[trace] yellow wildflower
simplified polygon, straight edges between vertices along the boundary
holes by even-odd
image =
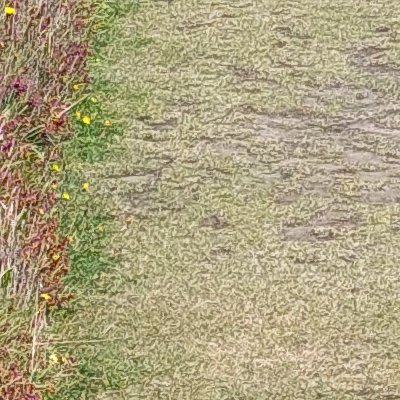
[[[60,259],[60,255],[56,253],[56,254],[53,255],[52,258],[54,261],[58,261]]]
[[[107,126],[111,126],[112,124],[111,120],[108,119],[104,121],[104,125]]]
[[[53,164],[51,168],[53,171],[59,172],[61,168],[60,167],[58,164]]]
[[[68,193],[64,192],[62,196],[64,198],[62,199],[69,200],[70,199],[70,195]]]
[[[76,111],[76,113],[75,113],[77,118],[80,119],[81,117],[81,112],[80,111]]]
[[[103,225],[99,225],[98,228],[98,229],[100,232],[104,232],[104,226]]]
[[[55,354],[51,354],[49,357],[50,363],[53,364],[58,364],[59,362],[58,356]]]
[[[51,296],[47,293],[44,293],[40,295],[40,299],[41,298],[45,300],[51,300]]]
[[[82,84],[75,84],[72,86],[73,90],[78,91],[80,89],[81,85]]]
[[[4,10],[5,14],[10,15],[14,15],[16,12],[15,8],[10,6],[5,6]]]
[[[39,208],[39,212],[42,216],[44,213],[44,209],[43,208]]]
[[[88,182],[84,182],[82,185],[83,190],[88,191],[89,189],[89,184]]]
[[[94,103],[97,103],[98,102],[96,98],[95,97],[91,97],[91,101]]]
[[[91,122],[91,118],[89,116],[85,116],[82,118],[82,122],[85,124],[90,124]]]

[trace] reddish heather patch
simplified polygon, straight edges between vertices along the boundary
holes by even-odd
[[[40,288],[40,293],[48,293],[51,299],[41,304],[41,311],[60,306],[72,298],[72,294],[64,293],[62,279],[68,271],[68,241],[58,234],[58,220],[51,216],[51,211],[58,204],[55,190],[44,190],[53,179],[47,169],[48,162],[60,159],[59,150],[52,145],[71,136],[72,132],[66,111],[72,98],[71,83],[79,81],[87,83],[91,81],[86,68],[86,59],[90,53],[86,38],[86,23],[88,15],[93,14],[93,6],[90,2],[75,0],[55,0],[39,1],[11,0],[6,4],[17,9],[16,15],[4,16],[5,23],[0,25],[0,31],[2,59],[6,61],[0,75],[0,204],[6,209],[0,216],[3,231],[0,236],[0,265],[13,265],[15,283],[12,296],[17,304]],[[5,342],[0,349],[0,400],[41,400],[38,392],[24,377],[30,374],[30,360],[14,362]],[[32,148],[38,139],[48,148],[45,160],[36,158]],[[32,338],[30,334],[21,332],[13,339],[20,344],[27,343],[29,348]],[[9,328],[0,324],[0,332],[8,332]],[[17,231],[10,241],[10,233],[15,226]],[[30,288],[25,284],[30,281]]]

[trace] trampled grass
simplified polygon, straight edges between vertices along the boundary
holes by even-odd
[[[98,182],[99,194],[110,200],[121,225],[112,246],[122,252],[125,260],[121,269],[103,276],[104,292],[88,296],[83,314],[94,335],[108,341],[86,346],[102,363],[92,381],[100,380],[111,389],[94,398],[252,399],[285,398],[376,399],[399,396],[396,332],[398,328],[398,193],[398,42],[395,2],[261,1],[176,1],[168,2],[142,2],[138,14],[127,14],[120,34],[109,47],[109,60],[102,61],[102,69],[115,88],[106,105],[116,111],[128,129],[119,146],[126,149],[108,163],[96,163],[90,173]],[[79,325],[82,318],[74,320],[65,333],[70,338],[79,330],[83,343],[88,331]]]

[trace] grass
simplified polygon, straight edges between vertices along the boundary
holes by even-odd
[[[49,321],[68,316],[69,310],[64,303],[84,288],[89,289],[95,276],[111,264],[111,257],[103,250],[111,219],[91,195],[90,183],[82,180],[84,176],[76,164],[104,159],[111,140],[118,132],[117,121],[113,121],[113,115],[102,110],[100,102],[94,96],[106,82],[97,82],[89,86],[90,78],[87,69],[86,41],[91,30],[90,55],[95,60],[101,53],[101,48],[108,41],[118,14],[125,12],[117,2],[65,2],[60,5],[38,1],[28,4],[0,4],[5,24],[1,33],[2,58],[6,61],[0,75],[2,86],[0,97],[1,111],[0,115],[2,140],[1,175],[0,278],[1,288],[5,296],[1,303],[0,330],[2,341],[0,367],[0,393],[7,400],[12,400],[29,395],[34,399],[58,396],[58,380],[64,381],[66,376],[73,375],[77,367],[75,358],[68,353],[51,353],[44,331]],[[85,109],[91,120],[77,114],[77,109]],[[43,242],[39,248],[34,241],[38,238]],[[68,270],[68,278],[61,280]],[[118,261],[112,256],[112,264]]]
[[[2,297],[0,323],[2,339],[2,354],[0,364],[0,395],[8,400],[29,396],[33,399],[39,399],[38,391],[31,383],[30,379],[36,370],[44,368],[47,362],[38,352],[36,342],[45,323],[48,308],[62,305],[71,295],[62,290],[62,278],[68,270],[67,241],[57,232],[58,222],[53,213],[59,199],[54,188],[58,181],[57,171],[50,169],[59,162],[58,143],[70,135],[67,113],[69,103],[74,100],[70,85],[79,76],[82,82],[88,79],[85,68],[86,44],[88,26],[82,23],[85,17],[90,26],[90,12],[94,3],[67,1],[62,4],[38,1],[28,2],[0,2],[2,69],[0,73],[0,133],[1,137],[0,172],[1,187],[0,196],[1,207],[0,224],[0,278]]]
[[[46,393],[48,399],[246,399],[283,398],[376,399],[399,396],[397,344],[399,293],[396,243],[399,239],[398,96],[399,52],[395,2],[303,1],[231,2],[225,1],[177,1],[169,2],[142,2],[139,10],[122,1],[118,23],[103,15],[115,27],[98,36],[103,46],[92,60],[97,85],[89,89],[100,101],[93,105],[89,99],[71,111],[110,118],[125,134],[99,137],[96,125],[76,124],[77,137],[65,147],[64,184],[59,190],[72,196],[61,211],[61,231],[69,236],[76,233],[76,242],[70,249],[71,271],[64,282],[77,296],[67,307],[54,312],[54,323],[46,332],[49,352],[66,358],[34,378],[57,388],[57,393]],[[90,183],[90,193],[81,190],[84,182]]]
[[[398,108],[398,39],[396,35],[395,4],[314,1],[220,2],[145,2],[137,13],[127,15],[101,66],[104,76],[114,82],[115,90],[105,102],[107,108],[116,110],[127,133],[119,144],[126,149],[105,163],[96,163],[90,172],[99,181],[99,195],[109,198],[119,225],[112,245],[125,256],[120,268],[103,276],[103,292],[90,294],[82,304],[82,317],[72,321],[64,336],[76,335],[84,342],[88,331],[79,324],[83,318],[94,334],[110,341],[88,347],[103,365],[92,378],[101,380],[108,389],[95,398],[253,399],[284,398],[376,399],[399,394],[396,335],[398,320],[397,242],[398,238],[398,118],[391,110]]]
[[[103,163],[112,155],[118,154],[118,149],[111,146],[122,131],[115,112],[104,107],[104,99],[113,91],[109,81],[103,77],[99,76],[98,63],[104,55],[104,46],[112,41],[116,34],[114,30],[122,13],[127,10],[135,10],[137,6],[133,4],[127,5],[123,8],[119,2],[106,2],[103,9],[98,10],[99,29],[91,46],[92,54],[88,61],[93,82],[81,90],[86,99],[70,110],[74,123],[74,138],[62,144],[64,178],[62,186],[58,187],[59,193],[68,193],[71,198],[58,208],[60,224],[59,231],[71,240],[69,255],[71,267],[63,282],[67,290],[75,294],[75,299],[62,309],[54,310],[51,316],[51,325],[43,337],[47,336],[47,353],[61,356],[67,354],[75,361],[71,367],[66,363],[60,361],[50,369],[34,376],[37,382],[49,382],[55,390],[45,393],[45,399],[74,399],[91,398],[98,392],[110,387],[118,387],[122,384],[118,374],[122,375],[115,364],[106,365],[103,361],[104,355],[99,350],[104,338],[96,336],[96,329],[86,332],[89,336],[83,339],[78,339],[80,331],[73,331],[70,338],[65,339],[70,327],[86,318],[82,313],[83,306],[91,296],[107,293],[103,277],[106,273],[117,268],[121,260],[121,256],[107,249],[115,228],[114,219],[106,200],[98,195],[98,184],[89,173],[94,163]],[[89,125],[82,122],[85,115],[91,119]]]

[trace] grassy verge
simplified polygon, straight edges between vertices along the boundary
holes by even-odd
[[[98,346],[103,340],[96,335],[96,327],[82,326],[82,333],[74,331],[76,326],[75,322],[81,318],[83,326],[87,321],[83,316],[87,311],[87,299],[94,297],[101,291],[106,290],[103,277],[111,270],[117,268],[122,259],[120,255],[107,249],[115,229],[115,222],[106,199],[98,194],[98,184],[89,172],[94,165],[106,161],[111,155],[115,156],[120,150],[115,144],[115,138],[122,134],[123,126],[119,124],[115,113],[111,113],[103,106],[103,102],[114,90],[113,82],[101,76],[99,71],[102,61],[106,56],[105,51],[118,33],[118,21],[127,10],[134,10],[138,7],[135,1],[128,5],[115,1],[102,2],[96,15],[95,32],[91,46],[93,51],[89,61],[92,80],[91,85],[80,85],[77,91],[84,100],[71,109],[71,117],[74,121],[74,138],[62,144],[63,163],[60,167],[63,172],[62,185],[57,189],[65,201],[58,209],[58,216],[60,223],[60,233],[69,238],[70,269],[64,280],[66,291],[75,293],[75,299],[61,309],[55,309],[51,316],[52,324],[46,335],[52,339],[46,343],[48,356],[53,360],[49,369],[43,370],[34,377],[36,381],[49,383],[55,390],[46,392],[45,399],[82,399],[91,398],[101,390],[118,388],[123,384],[118,366],[106,365],[103,360],[104,356]]]

